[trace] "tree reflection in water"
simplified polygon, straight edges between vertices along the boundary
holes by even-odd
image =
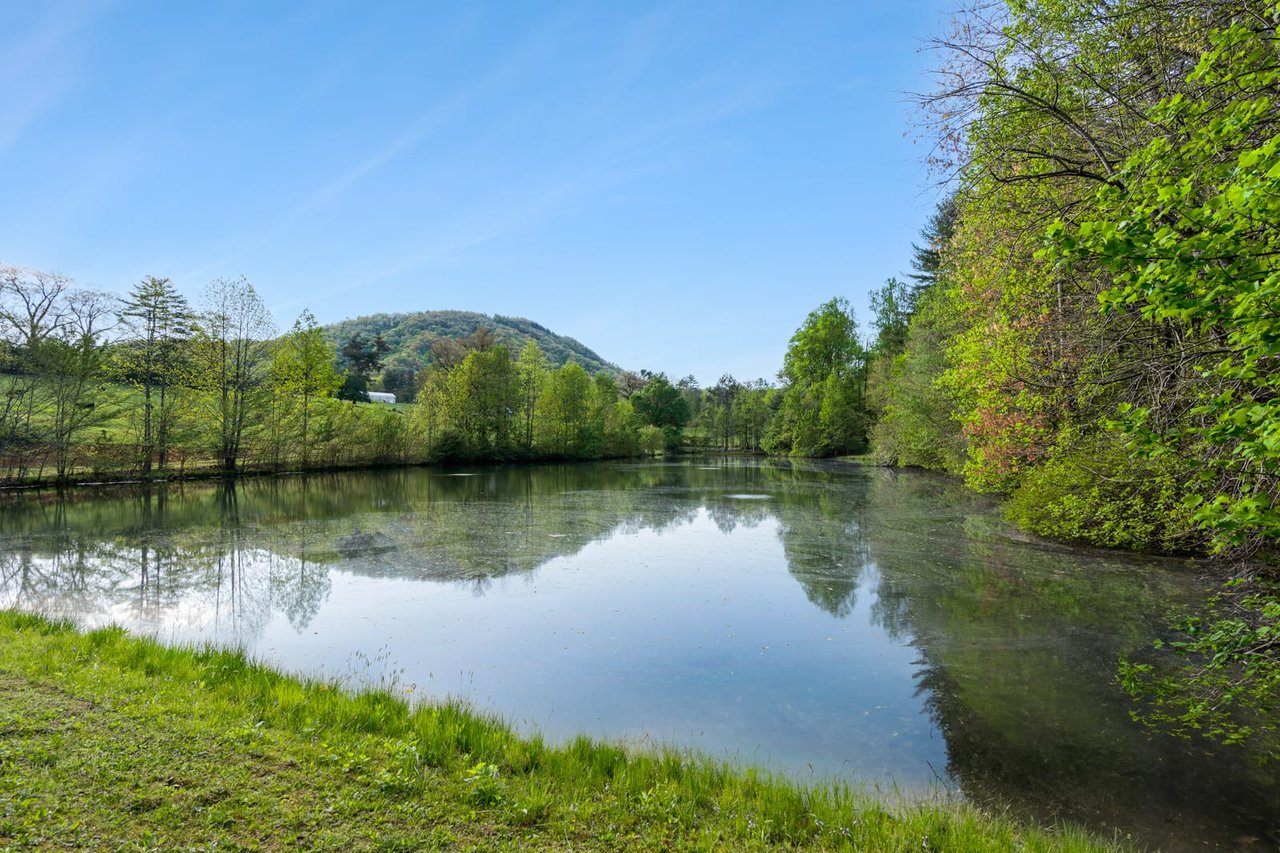
[[[1259,766],[1249,752],[1148,734],[1130,720],[1128,700],[1116,681],[1116,663],[1123,654],[1150,643],[1172,607],[1200,600],[1195,574],[1174,561],[1013,540],[982,505],[945,478],[888,472],[872,479],[865,526],[870,555],[882,573],[875,616],[891,635],[910,638],[920,652],[919,688],[947,743],[948,772],[969,799],[1040,820],[1068,820],[1122,835],[1140,826],[1143,842],[1174,850],[1222,843],[1222,825],[1232,826],[1230,847],[1272,849],[1280,840],[1276,768]]]
[[[917,694],[946,740],[947,776],[970,798],[1048,820],[1066,818],[1100,828],[1140,829],[1147,843],[1180,846],[1228,838],[1233,846],[1275,845],[1280,806],[1275,768],[1254,766],[1247,753],[1145,736],[1132,722],[1113,676],[1121,654],[1146,644],[1173,606],[1201,600],[1194,572],[1173,563],[1023,541],[1000,523],[990,504],[941,477],[828,463],[722,461],[696,464],[601,464],[396,471],[250,479],[235,483],[10,496],[0,509],[0,604],[73,616],[87,624],[117,622],[160,633],[251,645],[277,613],[301,634],[327,605],[336,571],[347,576],[466,586],[481,596],[497,578],[525,574],[619,536],[677,533],[706,520],[719,535],[773,524],[788,572],[814,607],[843,624],[865,618],[899,646],[914,646]],[[725,565],[721,583],[732,592],[733,566]],[[710,667],[719,652],[703,650]]]

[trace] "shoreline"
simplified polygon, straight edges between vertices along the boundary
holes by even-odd
[[[112,628],[83,632],[68,622],[8,610],[0,611],[1,774],[0,845],[183,847],[215,840],[230,847],[342,847],[391,849],[952,849],[1119,850],[1075,828],[1030,828],[956,801],[890,801],[844,784],[806,786],[751,767],[734,768],[690,752],[668,749],[650,752],[581,737],[556,746],[516,734],[508,724],[454,701],[410,703],[386,690],[346,692],[331,682],[288,675],[236,652],[202,647],[171,647]]]

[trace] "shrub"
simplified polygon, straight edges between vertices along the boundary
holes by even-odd
[[[1054,539],[1142,551],[1171,552],[1202,550],[1206,537],[1196,527],[1183,500],[1190,477],[1184,463],[1171,457],[1147,460],[1133,458],[1114,435],[1105,434],[1094,438],[1069,441],[1053,449],[1045,463],[1027,472],[1012,495],[1006,510],[1008,519],[1026,530]]]

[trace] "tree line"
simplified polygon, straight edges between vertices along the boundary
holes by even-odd
[[[0,468],[8,481],[146,478],[432,462],[607,458],[687,451],[821,456],[860,452],[866,448],[869,419],[864,401],[870,360],[847,302],[836,298],[813,311],[794,335],[777,385],[760,379],[744,383],[727,374],[705,389],[691,375],[673,382],[663,373],[601,370],[592,375],[573,360],[554,368],[531,336],[514,352],[484,326],[462,337],[435,339],[428,363],[415,370],[400,366],[389,379],[384,360],[389,348],[382,338],[355,331],[339,346],[332,344],[307,310],[281,335],[253,285],[244,279],[212,281],[193,305],[167,278],[147,277],[122,297],[78,288],[64,276],[13,267],[0,268]],[[361,405],[371,387],[403,387],[411,386],[413,406]]]
[[[508,348],[482,331],[431,343],[431,364],[392,379],[418,396],[413,409],[353,405],[381,367],[378,339],[352,338],[335,351],[307,313],[279,337],[251,284],[216,280],[193,309],[166,279],[146,279],[119,303],[46,272],[0,268],[0,462],[8,479],[180,474],[191,465],[226,472],[469,459],[600,458],[687,449],[822,456],[869,452],[884,462],[952,471],[974,488],[1007,496],[1010,519],[1035,533],[1103,546],[1266,559],[1280,534],[1280,36],[1277,0],[1044,0],[1034,3],[980,1],[957,14],[953,30],[935,40],[938,88],[920,97],[934,159],[949,188],[916,248],[911,278],[891,279],[872,295],[874,333],[864,342],[847,302],[836,298],[812,311],[792,338],[776,384],[723,377],[710,388],[648,372],[589,373],[573,362],[551,369],[534,342]],[[1138,661],[1125,676],[1176,724],[1244,736],[1225,715],[1238,703],[1260,709],[1280,692],[1274,637],[1280,634],[1280,599],[1257,577],[1222,598],[1222,618],[1185,624],[1179,650],[1213,661],[1190,701]]]
[[[1013,518],[1035,532],[1107,546],[1248,555],[1273,543],[1280,530],[1275,500],[1280,487],[1280,313],[1280,104],[1276,0],[1142,0],[1133,3],[1053,0],[1034,4],[979,3],[960,16],[952,34],[938,39],[940,90],[923,97],[939,166],[949,171],[950,189],[917,248],[915,284],[899,293],[909,322],[884,347],[887,358],[872,375],[873,445],[884,460],[954,471],[977,489],[1011,495]]]
[[[872,452],[886,462],[952,471],[976,489],[1007,495],[1010,519],[1032,531],[1059,539],[1151,551],[1209,553],[1231,560],[1251,582],[1224,590],[1213,611],[1180,624],[1171,649],[1201,666],[1189,680],[1158,655],[1125,666],[1125,683],[1148,702],[1148,720],[1229,740],[1275,730],[1273,709],[1280,692],[1275,636],[1280,636],[1280,600],[1272,580],[1280,518],[1280,112],[1280,3],[1265,0],[1044,0],[1034,3],[978,2],[957,16],[952,32],[935,39],[938,89],[921,97],[927,129],[947,191],[918,248],[912,285],[890,294],[904,307],[906,322],[887,337],[869,378]]]

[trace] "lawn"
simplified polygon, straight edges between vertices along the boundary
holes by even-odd
[[[348,694],[330,683],[289,677],[228,650],[170,648],[111,628],[83,634],[70,624],[0,611],[0,848],[512,850],[831,849],[888,850],[1111,850],[1075,830],[1026,828],[954,802],[884,802],[842,786],[809,788],[679,752],[638,752],[582,738],[557,747],[515,733],[505,724],[455,703],[409,705],[395,690]]]

